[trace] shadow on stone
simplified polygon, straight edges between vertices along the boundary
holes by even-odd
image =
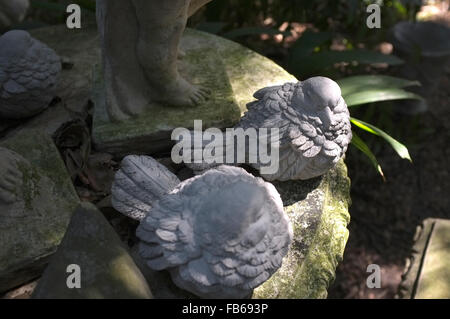
[[[104,217],[92,204],[82,203],[74,213],[65,236],[61,244],[39,282],[37,287],[32,297],[38,299],[148,299],[153,297],[144,278],[128,253],[127,249],[120,241],[117,235]],[[79,266],[80,288],[69,288],[71,272],[67,272],[69,264]]]

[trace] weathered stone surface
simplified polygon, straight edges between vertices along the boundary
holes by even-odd
[[[413,248],[413,254],[407,261],[402,282],[399,289],[398,297],[408,299],[450,299],[450,269],[449,265],[450,257],[450,220],[438,219],[426,219],[422,226],[418,227],[416,234],[416,241]]]
[[[0,292],[4,291],[26,282],[40,275],[48,261],[48,257],[54,253],[64,234],[72,213],[78,202],[78,198],[58,152],[51,138],[43,132],[37,131],[27,131],[16,135],[12,138],[1,142],[0,146],[7,148],[17,153],[27,160],[30,165],[20,164],[18,169],[22,170],[23,186],[18,201],[1,209],[0,213]]]
[[[347,169],[342,159],[336,167],[322,177],[304,181],[275,182],[274,184],[282,198],[285,211],[288,215],[293,226],[294,238],[288,255],[284,258],[282,267],[266,282],[254,291],[253,298],[326,298],[328,288],[334,279],[337,265],[342,260],[345,247],[348,237],[348,231],[346,227],[350,220],[348,209],[350,202],[350,181],[347,175]]]
[[[40,279],[32,297],[39,299],[94,299],[112,298],[129,299],[134,298],[145,299],[152,298],[150,290],[144,278],[128,253],[128,249],[124,246],[115,232],[103,215],[98,211],[94,205],[87,203],[82,203],[74,213],[64,238],[56,253],[52,258],[49,265]],[[70,289],[67,285],[67,279],[70,274],[66,272],[68,265],[79,265],[81,272],[81,288]]]
[[[187,29],[181,43],[181,47],[186,54],[180,63],[179,69],[182,75],[193,83],[209,89],[212,93],[208,101],[195,107],[182,108],[166,106],[155,106],[152,111],[124,121],[111,123],[108,119],[103,98],[101,94],[102,81],[98,68],[95,89],[95,111],[93,127],[93,140],[97,149],[118,155],[135,154],[149,154],[170,149],[171,145],[170,137],[173,130],[178,127],[193,128],[194,120],[199,119],[203,120],[203,128],[214,127],[220,128],[233,127],[239,120],[241,115],[246,109],[246,104],[253,100],[252,96],[254,92],[262,87],[282,84],[296,79],[270,60],[231,41],[209,34],[193,30]]]

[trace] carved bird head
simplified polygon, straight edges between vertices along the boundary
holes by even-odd
[[[339,85],[331,79],[324,77],[314,77],[297,83],[292,97],[291,106],[295,108],[301,113],[310,116],[316,117],[320,120],[319,125],[326,129],[332,126],[336,125],[336,118],[332,115],[346,110],[345,103],[341,95],[341,91]]]

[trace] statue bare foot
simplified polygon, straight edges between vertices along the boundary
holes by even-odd
[[[190,83],[180,76],[178,76],[177,80],[166,86],[161,89],[165,93],[158,99],[173,106],[196,106],[204,102],[208,99],[211,92],[207,89],[200,86],[194,85]]]
[[[15,156],[16,154],[5,148],[0,148],[0,204],[3,203],[10,204],[16,201],[16,194],[18,193],[18,189],[22,184],[23,176],[17,165],[17,159]]]

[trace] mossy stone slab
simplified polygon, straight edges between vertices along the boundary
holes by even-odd
[[[407,299],[450,299],[450,220],[429,218],[423,221],[416,231],[415,242],[411,256],[407,262],[397,297]]]
[[[350,180],[347,175],[347,169],[342,159],[335,167],[322,177],[304,181],[275,182],[274,184],[281,196],[284,204],[284,208],[293,226],[294,236],[293,242],[287,256],[284,258],[282,267],[267,281],[254,291],[253,298],[278,298],[287,299],[326,298],[329,285],[333,282],[337,265],[342,260],[345,247],[348,237],[348,231],[347,226],[350,220],[348,209],[350,202]]]
[[[419,280],[415,297],[417,299],[450,299],[450,220],[437,219],[433,228],[433,232],[430,238],[426,252]]]
[[[246,109],[246,104],[253,100],[252,94],[262,87],[281,84],[288,81],[296,81],[296,79],[272,61],[236,43],[214,35],[190,29],[186,30],[180,46],[187,55],[179,63],[180,73],[191,82],[209,89],[212,93],[208,101],[196,107],[175,107],[167,105],[156,106],[148,112],[124,121],[116,122],[110,122],[107,116],[102,88],[103,83],[99,66],[95,68],[94,100],[95,108],[93,126],[93,139],[95,147],[99,150],[122,156],[129,154],[154,154],[160,152],[169,151],[172,145],[171,134],[174,129],[180,127],[192,129],[194,124],[194,120],[202,120],[203,129],[214,127],[221,129],[234,126],[239,120],[241,115]]]
[[[55,252],[63,237],[73,211],[79,201],[63,162],[53,141],[47,134],[38,130],[26,130],[0,143],[0,146],[10,149],[29,161],[31,165],[18,167],[22,170],[23,180],[23,197],[17,202],[2,209],[0,213],[0,292],[6,291],[39,276],[48,262],[49,257]]]
[[[152,295],[146,281],[128,253],[128,249],[122,243],[112,227],[98,209],[90,203],[82,203],[75,211],[63,240],[57,252],[52,258],[50,263],[39,282],[32,296],[37,299],[151,299]],[[76,284],[76,280],[68,277],[72,274],[76,276],[75,269],[67,273],[68,265],[75,265],[79,267],[79,287],[69,287],[67,282]]]

